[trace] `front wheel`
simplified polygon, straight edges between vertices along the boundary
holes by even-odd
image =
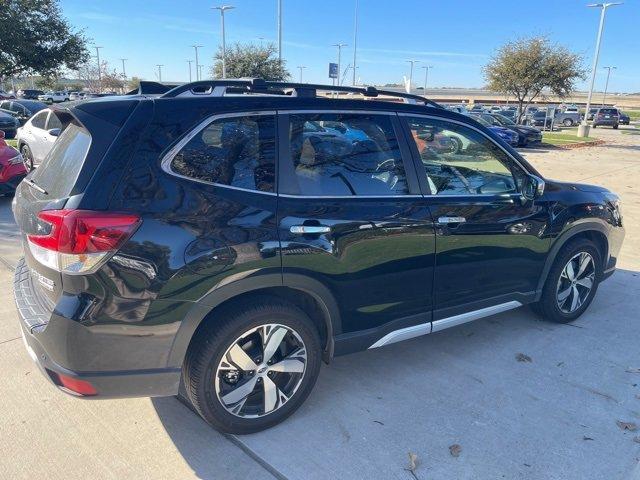
[[[613,129],[618,129],[618,124],[617,124],[613,126]]]
[[[573,120],[568,118],[564,120],[563,123],[564,126],[569,127],[573,126]]]
[[[547,320],[560,323],[567,323],[576,319],[584,313],[595,296],[602,274],[602,256],[594,243],[584,238],[580,238],[569,242],[558,254],[546,280],[541,298],[536,304],[532,305],[534,311]]]
[[[294,412],[304,401],[310,393],[318,377],[321,360],[321,348],[319,334],[310,318],[297,307],[274,297],[264,297],[247,305],[218,312],[214,317],[226,319],[221,322],[212,322],[200,331],[189,351],[183,371],[189,400],[204,420],[220,431],[237,434],[245,434],[257,432],[278,424]]]

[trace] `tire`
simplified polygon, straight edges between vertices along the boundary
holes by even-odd
[[[566,118],[567,119],[563,120],[563,125],[567,127],[569,127],[573,126],[573,122],[574,123],[572,119]]]
[[[203,419],[216,429],[226,433],[247,434],[264,430],[283,421],[300,407],[312,390],[319,373],[321,361],[321,346],[319,333],[311,320],[302,310],[276,297],[261,297],[249,304],[220,310],[215,316],[224,320],[207,324],[198,333],[189,349],[183,370],[185,385],[190,402]],[[284,330],[285,334],[271,358],[271,366],[260,357],[265,354],[263,335],[268,339],[279,338],[273,335]],[[282,360],[287,360],[288,364],[304,370],[300,373],[279,373],[285,370],[271,371],[277,365],[283,366]],[[229,398],[234,391],[236,395],[227,403],[223,403],[223,398]],[[267,385],[271,385],[270,393],[271,403],[267,397]],[[273,326],[266,334],[263,326],[269,324]],[[302,360],[300,352],[306,352],[306,363]],[[239,368],[239,360],[245,362],[245,368]],[[267,411],[267,404],[273,408]]]
[[[25,166],[29,172],[33,170],[34,168],[34,161],[32,153],[28,145],[24,144],[20,149],[20,151],[23,157]]]
[[[532,309],[546,320],[558,323],[568,323],[580,317],[587,309],[595,295],[602,276],[602,255],[594,243],[584,237],[569,241],[559,252],[547,277],[540,300],[532,305]],[[574,275],[580,272],[580,263],[588,258],[583,255],[588,255],[592,263],[588,264],[580,277],[575,277],[576,282],[571,281],[564,272],[568,262],[572,262]],[[587,292],[585,284],[588,277],[592,278],[591,287]],[[563,302],[559,296],[568,291]],[[574,307],[573,303],[577,291],[578,298]],[[574,268],[578,268],[577,273]]]
[[[458,138],[452,136],[448,138],[452,141],[452,149],[451,154],[455,154],[459,153],[462,149],[463,148],[462,141]]]
[[[593,124],[592,127],[592,128],[596,129],[594,128],[597,128],[597,125],[595,124]]]
[[[619,125],[618,124],[614,124],[616,125],[613,125],[613,129],[618,129]]]

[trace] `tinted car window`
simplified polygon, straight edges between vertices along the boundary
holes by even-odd
[[[606,114],[614,115],[619,113],[618,112],[617,109],[613,108],[601,108],[600,110],[599,108],[599,113]]]
[[[43,111],[34,116],[31,122],[31,125],[36,128],[44,129],[48,113],[50,113],[47,111]]]
[[[62,124],[58,117],[55,113],[51,113],[47,121],[47,125],[46,128],[47,130],[56,129],[60,129],[62,128]]]
[[[431,193],[439,195],[456,195],[507,194],[517,192],[525,175],[499,146],[476,130],[458,124],[440,120],[415,117],[407,117],[406,121],[423,165]]]
[[[193,137],[174,157],[171,163],[171,170],[180,175],[199,180],[235,187],[268,192],[275,192],[275,118],[272,114],[216,119]]]
[[[396,136],[389,115],[333,113],[329,114],[298,114],[290,115],[290,129],[289,133],[295,185],[283,186],[284,193],[296,193],[313,196],[344,196],[357,195],[382,196],[407,194],[408,190],[405,171]],[[316,129],[316,124],[323,128],[321,132]]]
[[[91,136],[84,128],[72,123],[63,132],[58,138],[40,167],[36,169],[33,175],[34,182],[46,190],[52,198],[59,198],[69,196],[83,164],[91,143]]]

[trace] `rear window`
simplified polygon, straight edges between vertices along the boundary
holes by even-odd
[[[599,111],[599,113],[606,114],[618,114],[618,113],[617,109],[613,108],[601,108]]]
[[[88,131],[72,122],[62,133],[41,165],[34,173],[32,178],[34,182],[48,192],[52,198],[60,198],[69,196],[80,172],[91,143],[91,137]]]

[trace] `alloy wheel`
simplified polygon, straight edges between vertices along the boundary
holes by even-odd
[[[268,324],[250,329],[237,338],[224,354],[216,370],[214,382],[217,399],[229,413],[242,418],[255,418],[264,416],[274,412],[280,408],[296,393],[302,382],[306,370],[307,358],[306,348],[299,334],[289,327],[279,324]]]
[[[556,298],[559,309],[564,313],[571,314],[580,308],[588,297],[594,285],[595,279],[595,264],[592,256],[586,252],[579,252],[570,259],[563,269],[558,282],[556,293]]]

